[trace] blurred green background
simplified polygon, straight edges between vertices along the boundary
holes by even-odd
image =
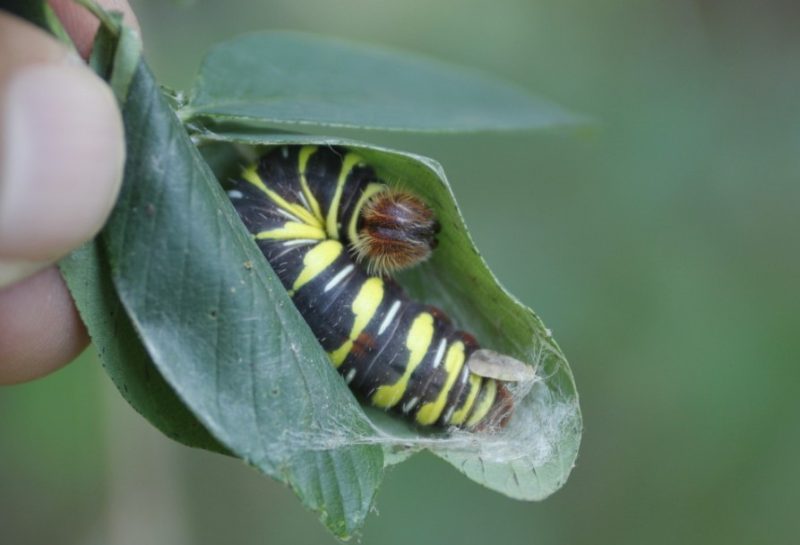
[[[502,283],[544,318],[570,359],[581,396],[586,429],[578,463],[565,487],[544,503],[519,503],[479,488],[442,462],[423,455],[389,471],[363,535],[363,544],[454,543],[555,544],[800,543],[800,425],[800,387],[800,289],[800,67],[799,6],[791,1],[588,0],[284,1],[198,1],[193,4],[140,0],[132,2],[141,20],[148,58],[163,84],[186,89],[204,50],[212,43],[245,31],[268,28],[301,29],[403,48],[493,72],[598,120],[595,129],[577,134],[462,136],[358,135],[363,139],[428,155],[443,162],[476,242]],[[264,544],[336,542],[288,490],[233,460],[180,446],[159,435],[124,403],[89,352],[76,363],[46,379],[0,392],[0,544]]]

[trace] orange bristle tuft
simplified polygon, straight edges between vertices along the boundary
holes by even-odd
[[[418,197],[405,191],[388,189],[375,195],[365,204],[360,217],[360,226],[356,240],[352,241],[352,247],[358,261],[365,264],[370,274],[390,275],[394,272],[413,266],[426,260],[437,245],[436,235],[439,231],[439,225],[432,210]]]

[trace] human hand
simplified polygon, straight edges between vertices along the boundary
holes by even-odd
[[[74,359],[87,344],[89,338],[54,262],[94,236],[106,221],[120,188],[125,147],[121,117],[110,88],[79,59],[49,35],[22,20],[0,11],[0,384],[18,383],[45,375]],[[88,56],[98,24],[94,17],[70,0],[50,0],[52,6],[84,58]],[[99,0],[99,5],[123,12],[127,25],[138,26],[126,0]]]

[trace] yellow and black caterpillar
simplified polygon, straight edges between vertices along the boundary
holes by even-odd
[[[244,169],[240,178],[232,181],[228,194],[243,221],[325,351],[354,394],[376,407],[401,413],[419,425],[479,429],[490,423],[504,425],[512,410],[511,397],[501,381],[471,373],[467,360],[479,347],[473,336],[455,329],[441,310],[411,300],[401,287],[388,276],[392,271],[413,265],[427,258],[435,246],[439,226],[430,208],[415,195],[389,188],[357,154],[342,148],[306,146],[283,146],[270,149],[254,164]]]

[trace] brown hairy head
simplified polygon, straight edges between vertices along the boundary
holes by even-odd
[[[378,193],[367,201],[361,212],[357,237],[352,243],[357,260],[365,265],[371,274],[390,275],[396,271],[413,266],[427,259],[437,244],[436,235],[441,228],[433,212],[424,201],[409,192],[392,189],[388,189]]]

